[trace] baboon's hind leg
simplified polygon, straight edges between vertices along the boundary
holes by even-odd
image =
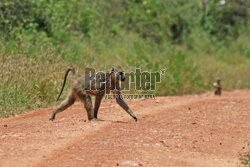
[[[95,100],[94,115],[94,120],[97,121],[105,121],[103,119],[97,118],[98,112],[101,102],[102,99],[104,95],[104,93],[99,93],[98,95],[97,93]]]
[[[94,117],[94,111],[92,105],[91,97],[86,93],[78,93],[77,95],[82,103],[84,103],[84,105],[87,111],[88,119],[89,121],[93,119]]]
[[[51,120],[53,121],[55,119],[55,115],[58,113],[63,111],[72,105],[76,100],[76,99],[73,94],[72,91],[63,102],[54,110],[53,111],[53,112],[50,119]]]

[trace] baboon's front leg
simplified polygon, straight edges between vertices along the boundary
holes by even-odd
[[[76,99],[72,93],[70,91],[70,93],[64,101],[54,110],[53,111],[53,112],[50,119],[52,122],[55,118],[55,115],[58,113],[63,111],[69,107],[73,104],[74,104],[74,103]]]
[[[101,103],[101,101],[104,95],[105,94],[101,92],[97,94],[95,100],[94,116],[95,119],[100,121],[104,121],[102,119],[98,119],[97,117],[99,108]]]
[[[136,122],[137,120],[137,118],[134,114],[130,109],[122,98],[121,96],[121,92],[119,91],[116,92],[116,93],[118,96],[116,98],[117,103],[131,116],[135,119]]]

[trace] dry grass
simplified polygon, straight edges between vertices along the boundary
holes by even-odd
[[[0,79],[1,77],[0,88],[0,117],[7,117],[10,115],[14,115],[31,109],[48,106],[51,102],[55,101],[55,96],[61,84],[60,82],[63,77],[64,70],[59,70],[68,68],[69,64],[65,63],[62,59],[59,58],[53,59],[52,54],[48,54],[45,52],[37,59],[33,58],[29,58],[23,53],[15,54],[17,53],[12,53],[7,55],[2,51],[0,56],[1,60],[0,64],[1,68]]]

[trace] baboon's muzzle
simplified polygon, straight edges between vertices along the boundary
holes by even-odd
[[[121,81],[125,81],[125,76],[121,76]]]

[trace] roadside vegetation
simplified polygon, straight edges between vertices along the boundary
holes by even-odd
[[[211,0],[200,1],[196,0],[180,0],[176,1],[156,0],[75,0],[60,1],[54,0],[1,0],[0,5],[0,65],[1,69],[0,76],[0,117],[6,117],[34,109],[51,106],[55,101],[62,84],[64,74],[67,68],[72,66],[76,68],[78,76],[84,74],[84,67],[93,67],[101,70],[109,68],[113,65],[120,64],[126,71],[133,71],[137,68],[153,72],[165,69],[166,73],[162,77],[162,83],[157,85],[156,95],[175,95],[199,93],[212,89],[211,85],[217,77],[221,78],[224,90],[250,88],[250,49],[249,40],[250,34],[249,11],[250,5],[247,0],[233,0],[229,1]]]
[[[241,153],[240,158],[241,162],[244,167],[250,167],[250,151],[247,152],[242,154]]]

